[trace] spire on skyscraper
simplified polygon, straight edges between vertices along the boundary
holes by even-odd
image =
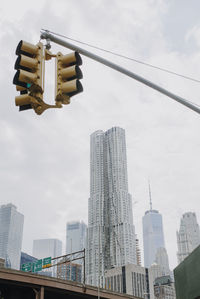
[[[152,210],[152,202],[151,191],[150,180],[148,180],[149,192],[150,208],[151,212]]]

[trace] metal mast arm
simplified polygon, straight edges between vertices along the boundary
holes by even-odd
[[[200,107],[188,101],[181,97],[176,95],[146,79],[132,72],[131,72],[124,68],[105,59],[88,51],[81,48],[68,42],[56,37],[55,35],[51,34],[47,31],[43,31],[41,35],[41,39],[45,39],[49,41],[49,40],[67,48],[80,53],[85,56],[90,58],[115,70],[120,72],[154,89],[167,96],[182,104],[196,112],[200,114]]]

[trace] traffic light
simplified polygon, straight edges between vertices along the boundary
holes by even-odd
[[[39,42],[37,45],[34,45],[21,40],[18,45],[16,50],[16,54],[18,57],[15,63],[15,68],[17,71],[14,77],[13,82],[16,86],[16,90],[20,92],[20,96],[15,97],[16,106],[19,106],[19,110],[21,111],[33,108],[32,104],[37,102],[43,100],[43,75],[42,77],[43,71],[43,44]]]
[[[83,78],[81,69],[78,66],[82,64],[82,60],[81,57],[78,52],[73,52],[69,54],[65,55],[59,52],[56,56],[56,60],[57,64],[56,69],[56,99],[55,97],[56,102],[59,102],[63,104],[69,104],[70,102],[70,98],[75,95],[83,91],[82,83],[78,80]]]

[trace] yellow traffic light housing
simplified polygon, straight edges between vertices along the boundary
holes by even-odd
[[[17,71],[13,80],[13,83],[20,86],[25,88],[29,90],[32,85],[35,89],[42,91],[42,73],[43,51],[43,45],[40,41],[37,45],[33,45],[24,41],[20,41],[17,47],[16,51],[16,55],[18,55],[18,57],[15,64],[15,68]]]
[[[39,42],[37,45],[34,45],[21,40],[18,45],[16,50],[16,54],[18,57],[15,63],[15,68],[17,71],[14,77],[13,82],[16,86],[17,91],[20,91],[20,95],[15,98],[16,105],[20,107],[20,111],[34,108],[32,104],[36,101],[42,101],[43,97],[43,75],[42,77],[43,71],[43,44]]]
[[[17,71],[13,79],[13,82],[16,86],[16,90],[20,92],[19,96],[15,97],[15,102],[16,106],[19,106],[19,111],[30,109],[34,109],[35,112],[40,115],[48,108],[61,108],[63,104],[69,104],[72,96],[81,92],[83,88],[79,80],[82,78],[82,73],[79,67],[82,63],[82,60],[77,51],[64,56],[62,53],[53,54],[47,49],[43,50],[43,44],[40,42],[35,45],[29,43],[21,40],[18,45],[16,51],[17,59],[15,63],[15,68]],[[43,80],[44,76],[44,65],[45,60],[49,60],[54,57],[56,57],[57,66],[56,71],[56,92],[55,105],[46,104],[43,100],[44,84]]]
[[[56,96],[55,98],[56,102],[59,102],[63,104],[69,104],[70,102],[70,98],[75,95],[83,91],[82,83],[78,80],[83,78],[81,69],[78,66],[82,64],[82,60],[81,57],[78,52],[73,52],[64,56],[62,53],[58,52],[56,58],[56,92]]]

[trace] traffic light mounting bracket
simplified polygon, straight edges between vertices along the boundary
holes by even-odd
[[[51,105],[47,104],[42,100],[38,99],[38,100],[34,98],[36,97],[31,97],[31,102],[30,100],[31,105],[34,110],[36,114],[40,115],[46,110],[50,108],[62,108],[62,104],[60,102],[56,102],[56,104],[55,105]]]
[[[30,88],[30,94],[31,98],[30,103],[36,114],[40,115],[46,110],[52,108],[62,108],[62,104],[60,102],[56,102],[56,104],[54,105],[50,105],[46,103],[43,101],[43,97],[41,97],[41,95],[43,92],[43,91],[39,86],[35,86],[33,84]],[[49,60],[53,57],[56,57],[56,55],[51,53],[48,49],[45,49],[43,59],[44,57],[44,62],[45,60]]]
[[[30,88],[30,103],[36,114],[40,115],[46,110],[52,108],[62,108],[62,104],[68,104],[70,100],[69,101],[69,97],[66,101],[62,99],[62,100],[60,99],[56,100],[55,105],[50,105],[46,103],[43,101],[43,97],[41,97],[41,94],[43,94],[43,90],[37,85],[32,85]],[[48,47],[44,51],[44,57],[43,55],[44,61],[52,60],[50,59],[55,58],[58,56],[55,54],[51,53],[51,50],[50,52]]]

